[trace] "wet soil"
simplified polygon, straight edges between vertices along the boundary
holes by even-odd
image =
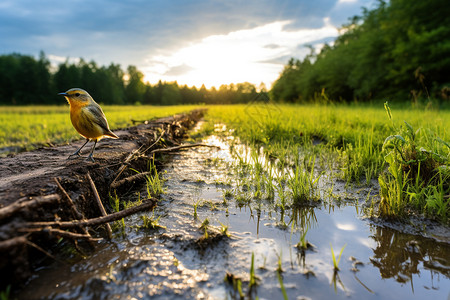
[[[159,148],[179,145],[188,129],[196,123],[203,115],[204,110],[196,110],[189,113],[162,118],[136,126],[115,131],[119,139],[103,139],[98,143],[94,155],[95,163],[85,159],[92,146],[92,141],[83,151],[84,156],[71,159],[66,158],[83,144],[84,140],[57,147],[49,147],[0,158],[0,285],[2,289],[8,284],[19,284],[28,278],[40,257],[47,255],[59,255],[54,250],[64,232],[58,232],[53,228],[30,229],[29,222],[56,221],[67,221],[100,216],[99,208],[95,203],[95,194],[86,175],[90,175],[107,211],[111,213],[109,202],[109,195],[122,195],[130,192],[135,185],[139,187],[143,178],[128,181],[125,185],[111,188],[111,183],[116,179],[122,179],[137,174],[132,169],[141,172],[146,172],[150,161],[157,164],[150,152],[145,152],[141,149],[152,150]],[[75,203],[76,210],[72,209],[68,197]],[[7,210],[15,206],[20,208],[11,211]],[[74,234],[86,232],[81,229]],[[77,247],[77,240],[73,238],[73,242]],[[58,187],[56,180],[60,183],[62,189]]]
[[[334,191],[341,200],[322,199],[317,205],[300,207],[282,212],[274,204],[277,200],[252,199],[250,203],[243,205],[234,196],[225,198],[226,191],[236,189],[235,162],[226,140],[211,136],[204,142],[221,146],[220,150],[212,148],[194,148],[165,156],[165,191],[154,212],[144,212],[126,218],[123,231],[118,231],[111,242],[100,242],[95,252],[84,259],[68,264],[55,263],[36,272],[26,287],[16,295],[19,299],[236,299],[244,298],[283,299],[283,288],[289,299],[446,299],[450,291],[450,243],[443,238],[434,238],[425,234],[408,233],[410,226],[388,225],[366,218],[362,211],[367,191],[335,183]],[[339,266],[339,272],[334,272],[330,244],[338,257],[341,248],[345,246]],[[158,220],[160,228],[150,229],[142,227],[142,216]],[[306,227],[309,247],[303,250],[296,247]],[[253,254],[256,286],[249,287],[252,265]],[[204,220],[210,221],[205,234]],[[229,235],[223,234],[225,226]],[[321,182],[323,189],[327,182]]]

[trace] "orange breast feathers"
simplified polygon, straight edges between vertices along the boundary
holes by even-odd
[[[77,101],[72,101],[71,102],[69,98],[70,108],[70,115],[73,126],[77,130],[79,134],[86,138],[94,140],[99,140],[106,136],[113,138],[118,138],[115,134],[110,131],[107,121],[100,106],[94,102],[95,103],[81,103]]]

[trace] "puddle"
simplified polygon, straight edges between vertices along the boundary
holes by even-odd
[[[317,206],[286,210],[283,214],[274,204],[277,200],[252,200],[249,205],[239,205],[234,197],[224,198],[226,191],[236,188],[230,178],[233,174],[232,161],[228,146],[219,137],[211,136],[205,142],[222,146],[220,151],[214,148],[194,148],[174,154],[165,168],[166,192],[154,213],[155,218],[160,216],[159,224],[167,228],[158,230],[136,229],[136,225],[142,225],[141,214],[126,218],[125,236],[115,236],[112,242],[103,242],[94,254],[83,260],[71,265],[60,264],[40,270],[17,297],[21,299],[228,299],[239,298],[239,292],[223,280],[226,275],[242,279],[242,291],[247,299],[252,253],[254,254],[254,267],[258,285],[252,291],[250,297],[262,299],[283,299],[278,269],[282,269],[281,280],[289,299],[405,299],[447,299],[450,291],[450,245],[376,225],[362,218],[360,203],[365,200],[367,193],[352,193],[359,201],[342,201],[340,206],[324,201]],[[303,251],[295,247],[301,239],[302,229],[307,227],[306,240],[315,246]],[[334,272],[330,244],[337,256],[344,245],[338,273]],[[209,221],[208,239],[200,227],[205,218]],[[346,195],[352,194],[342,186],[338,189]],[[230,236],[219,233],[226,227]]]

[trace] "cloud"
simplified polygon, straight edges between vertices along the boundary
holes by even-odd
[[[285,65],[289,60],[289,59],[293,57],[293,55],[283,55],[276,57],[265,60],[260,61],[260,63],[276,64],[281,65]]]
[[[47,54],[63,57],[83,57],[86,61],[94,60],[100,64],[118,63],[124,66],[133,64],[148,74],[172,76],[194,72],[185,66],[196,67],[186,61],[169,61],[167,57],[175,57],[178,52],[186,51],[196,45],[206,45],[215,39],[230,50],[229,55],[240,56],[242,52],[237,51],[235,47],[225,42],[231,39],[245,51],[245,57],[253,62],[258,61],[276,61],[279,57],[301,55],[304,50],[299,50],[291,45],[302,43],[313,43],[317,35],[324,27],[324,18],[329,18],[328,27],[340,25],[353,15],[360,12],[360,7],[374,2],[374,0],[345,1],[341,0],[319,0],[315,1],[303,0],[251,0],[247,1],[233,0],[219,0],[211,1],[193,0],[189,1],[137,0],[132,1],[106,0],[89,1],[81,0],[64,1],[48,0],[3,0],[0,4],[0,54],[5,53],[17,52],[36,55],[42,50]],[[277,37],[262,33],[269,24],[280,26]],[[218,56],[213,52],[205,52],[202,57],[207,61],[218,61]],[[256,41],[256,46],[239,39],[239,35],[245,35],[246,31],[260,38],[255,40],[251,35],[244,36],[248,41]],[[306,34],[309,30],[315,30],[310,37],[297,35],[300,31]],[[227,59],[228,53],[221,51],[222,55]],[[254,57],[247,55],[253,50]],[[282,38],[282,44],[276,38]],[[327,38],[322,35],[316,38]]]
[[[299,43],[306,44],[314,44],[328,38],[332,38],[338,36],[338,30],[323,19],[321,28],[311,29],[285,30],[292,21],[278,21],[251,29],[239,30],[222,35],[211,35],[199,41],[193,42],[186,46],[164,54],[155,56],[150,53],[147,60],[146,77],[150,82],[161,79],[168,81],[176,81],[198,86],[204,83],[207,87],[218,86],[222,83],[227,83],[248,81],[257,85],[262,82],[270,86],[277,76],[282,67],[290,57],[297,55],[305,56],[310,50],[308,48],[298,49]]]
[[[268,44],[263,47],[265,48],[272,49],[276,49],[281,47],[280,45],[273,43],[272,44]]]
[[[195,69],[186,64],[182,64],[182,65],[175,66],[170,68],[164,74],[164,75],[169,76],[175,76],[184,75]]]

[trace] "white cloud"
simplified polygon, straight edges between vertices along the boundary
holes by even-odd
[[[203,83],[208,87],[231,83],[248,81],[257,85],[263,81],[268,87],[275,81],[284,65],[276,62],[279,57],[289,57],[299,52],[299,45],[310,44],[328,37],[336,37],[338,33],[337,29],[329,23],[329,19],[324,19],[322,28],[310,29],[284,30],[291,21],[278,21],[251,29],[234,31],[224,35],[213,35],[164,55],[151,56],[147,59],[147,63],[143,68],[147,80],[153,83],[160,79],[167,81],[178,81],[178,83],[198,86]],[[184,72],[176,72],[176,76],[171,76],[173,69]],[[178,66],[186,66],[181,69],[177,69]]]

